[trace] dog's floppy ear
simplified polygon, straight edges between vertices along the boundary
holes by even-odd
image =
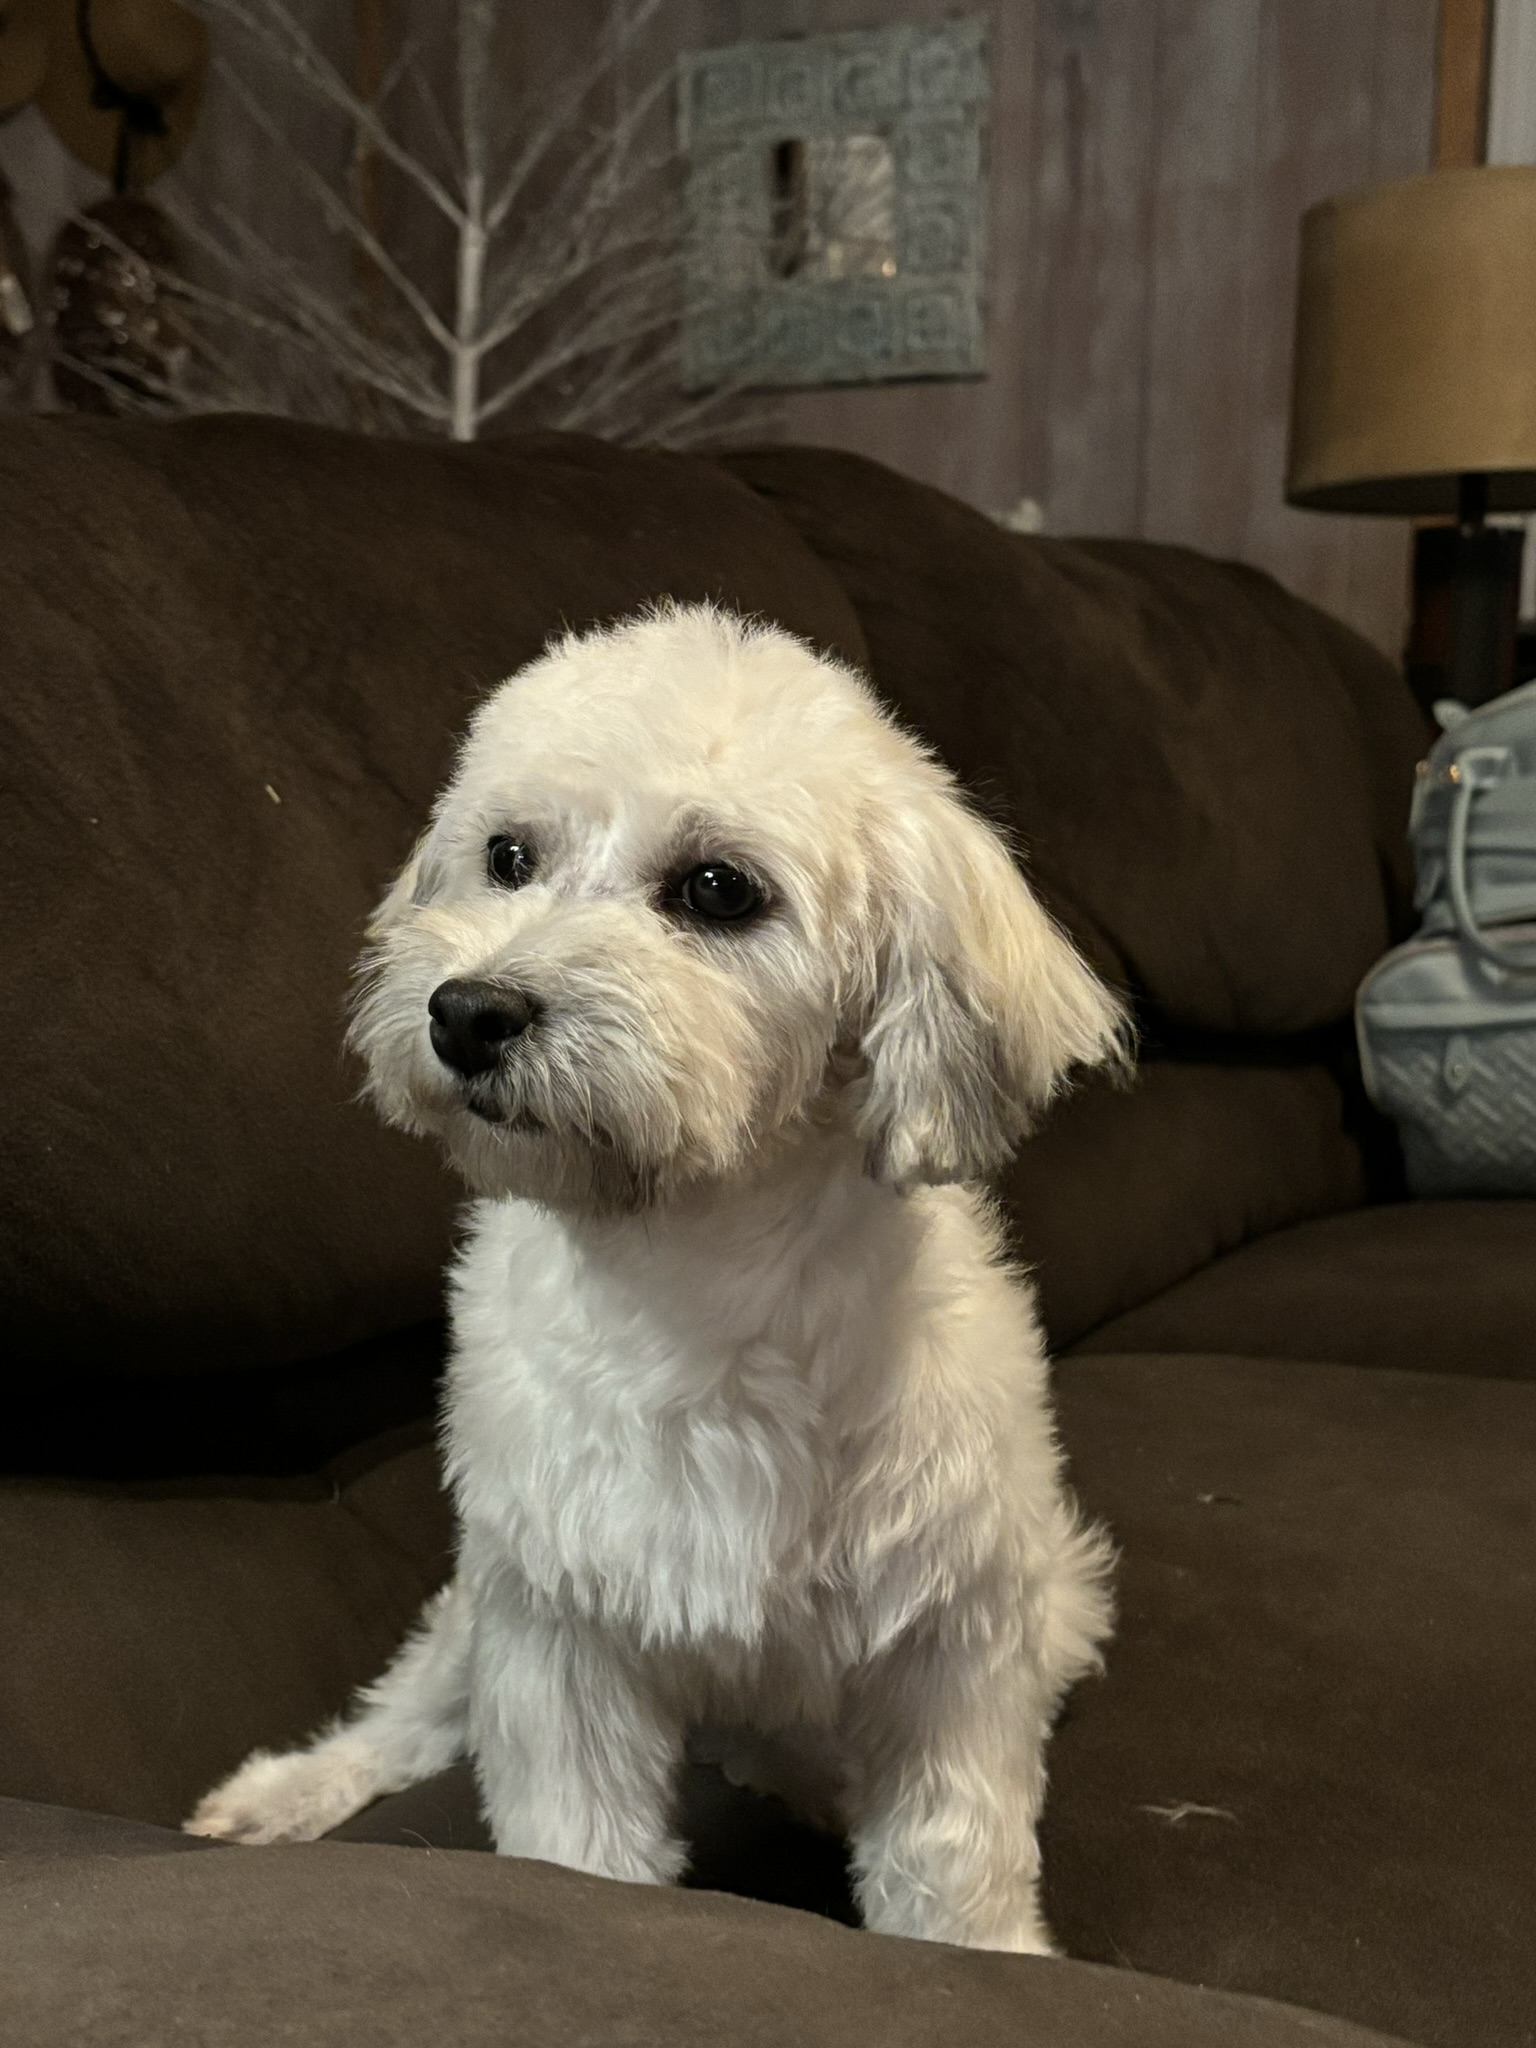
[[[900,1185],[980,1179],[1003,1164],[1072,1067],[1124,1060],[1127,1037],[1125,1012],[1039,905],[998,836],[947,789],[932,785],[887,824],[874,998],[862,1039],[865,1079],[856,1126],[868,1144],[871,1175]]]

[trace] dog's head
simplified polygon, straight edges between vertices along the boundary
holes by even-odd
[[[376,916],[353,1030],[377,1104],[394,1123],[438,1134],[474,1189],[596,1210],[642,1207],[683,1186],[736,1172],[779,1135],[812,1118],[842,1122],[866,1147],[870,1173],[899,1184],[979,1178],[1001,1164],[1070,1068],[1119,1055],[1122,1012],[1036,902],[997,836],[964,805],[949,775],[881,710],[859,678],[783,633],[703,607],[669,609],[560,643],[500,688],[478,712],[429,830]]]

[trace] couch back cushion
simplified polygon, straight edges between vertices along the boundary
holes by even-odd
[[[1002,1190],[1015,1248],[1034,1273],[1043,1321],[1052,1347],[1061,1349],[1132,1306],[1138,1306],[1252,1238],[1293,1223],[1354,1207],[1364,1199],[1367,1179],[1350,1100],[1333,1072],[1321,1063],[1225,1065],[1149,1059],[1126,1087],[1095,1077],[1059,1101],[1004,1175]]]
[[[0,1320],[12,1369],[199,1371],[311,1358],[433,1314],[456,1195],[427,1147],[381,1129],[340,1052],[348,976],[371,904],[419,830],[470,705],[560,629],[620,614],[656,596],[713,597],[772,617],[858,663],[865,655],[857,620],[830,573],[760,497],[709,462],[615,450],[578,437],[536,436],[465,450],[355,438],[278,422],[221,418],[167,425],[0,421],[0,780],[4,849],[0,870]]]
[[[860,615],[875,681],[1020,840],[1038,888],[1098,963],[1174,1030],[1287,1036],[1346,1017],[1361,974],[1406,926],[1412,886],[1404,834],[1414,764],[1426,745],[1424,724],[1397,671],[1355,634],[1251,569],[1151,543],[1025,540],[951,498],[859,457],[826,450],[769,447],[724,458],[798,529],[841,582]]]
[[[656,595],[709,596],[765,614],[858,663],[1021,838],[1041,890],[1101,964],[1134,991],[1165,1037],[1295,1033],[1335,1020],[1407,907],[1400,823],[1421,729],[1392,670],[1347,631],[1250,572],[1153,546],[1020,541],[953,501],[853,456],[784,448],[704,462],[543,435],[466,450],[365,440],[280,423],[223,419],[161,427],[11,420],[0,434],[0,787],[7,858],[0,865],[0,1025],[9,1084],[0,1100],[0,1301],[11,1362],[73,1376],[266,1368],[337,1352],[433,1314],[457,1195],[428,1148],[379,1128],[339,1050],[347,981],[369,907],[421,824],[473,701],[560,628],[619,614]],[[1019,1161],[1006,1190],[1057,1341],[1068,1340],[1256,1232],[1358,1200],[1360,1160],[1334,1085],[1292,1059],[1280,1078],[1197,1066],[1070,1102]]]

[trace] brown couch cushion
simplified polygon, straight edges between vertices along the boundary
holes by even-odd
[[[99,1857],[120,1859],[208,1850],[219,1846],[208,1837],[186,1834],[178,1830],[81,1809],[29,1801],[0,1795],[0,1865],[24,1859],[54,1863]]]
[[[313,1357],[433,1313],[454,1195],[426,1147],[386,1133],[359,1104],[339,1050],[344,994],[365,915],[421,825],[470,703],[561,628],[621,612],[666,592],[755,608],[858,660],[859,624],[829,574],[761,499],[708,462],[612,449],[578,437],[536,436],[464,450],[350,437],[275,421],[208,419],[167,426],[0,420],[0,792],[6,857],[0,864],[0,1039],[6,1083],[0,1139],[0,1306],[11,1369],[205,1370]]]
[[[690,1888],[720,1891],[812,1911],[854,1927],[862,1924],[853,1893],[846,1845],[837,1835],[800,1819],[782,1799],[730,1783],[719,1766],[689,1761],[679,1771],[673,1825],[689,1852],[682,1882]],[[494,1842],[482,1811],[472,1763],[464,1761],[399,1793],[384,1796],[328,1833],[328,1840],[489,1851]]]
[[[89,1847],[66,1819],[58,1857],[43,1856],[36,1824],[27,1827],[28,1854],[0,1861],[0,1946],[6,1955],[5,2038],[11,2048],[118,2048],[169,2040],[264,2048],[277,2039],[347,2048],[359,2043],[537,2048],[623,2043],[625,2048],[829,2048],[931,2048],[940,2040],[980,2048],[1373,2048],[1390,2048],[1383,2037],[1310,2013],[1085,1964],[995,1955],[861,1934],[813,1917],[713,1894],[621,1885],[532,1862],[351,1844],[158,1855],[139,1829],[122,1842],[99,1830]]]
[[[1172,1021],[1208,1030],[1288,1034],[1346,1015],[1360,976],[1401,928],[1410,892],[1404,832],[1413,767],[1427,734],[1400,676],[1359,638],[1252,570],[1163,546],[1019,539],[955,500],[858,457],[827,450],[761,449],[723,458],[791,521],[838,576],[860,614],[876,681],[967,781],[1018,828],[1043,891],[1097,957]]]
[[[1092,1331],[1077,1347],[1082,1352],[1220,1352],[1536,1380],[1536,1201],[1469,1201],[1386,1204],[1303,1223],[1260,1239]]]
[[[1082,1357],[1059,1368],[1058,1404],[1077,1489],[1120,1541],[1121,1623],[1104,1679],[1079,1688],[1053,1745],[1045,1867],[1052,1919],[1069,1952],[1337,2011],[1440,2048],[1528,2048],[1536,1969],[1522,1930],[1536,1912],[1536,1801],[1527,1767],[1529,1701],[1536,1684],[1536,1582],[1532,1573],[1530,1474],[1536,1462],[1536,1388],[1431,1375],[1213,1357]],[[770,1824],[745,1793],[708,1802],[686,1783],[683,1829],[718,1885],[837,1912],[825,1843]],[[358,1840],[468,1847],[487,1839],[462,1770],[378,1805],[337,1832]]]
[[[118,1480],[174,1479],[209,1475],[304,1476],[361,1442],[432,1415],[437,1407],[446,1347],[446,1327],[436,1320],[368,1339],[328,1358],[199,1374],[110,1372],[46,1374],[17,1386],[9,1403],[0,1467],[5,1476],[58,1476]]]
[[[395,1451],[386,1440],[306,1481],[211,1481],[120,1487],[13,1482],[0,1491],[0,1793],[176,1824],[206,1789],[257,1745],[297,1741],[344,1704],[350,1689],[376,1677],[448,1566],[451,1530],[430,1444]]]
[[[1536,2003],[1536,1781],[1531,1768],[1532,1699],[1536,1699],[1536,1579],[1531,1497],[1536,1461],[1536,1387],[1470,1378],[1209,1357],[1077,1357],[1063,1363],[1057,1387],[1064,1439],[1084,1506],[1108,1519],[1120,1546],[1121,1623],[1103,1679],[1080,1688],[1055,1739],[1044,1846],[1050,1914],[1069,1952],[1194,1981],[1281,1997],[1398,2032],[1431,2048],[1529,2048]]]
[[[1064,1099],[1021,1152],[1002,1184],[1018,1251],[1033,1267],[1050,1341],[1058,1348],[1257,1234],[1307,1217],[1351,1207],[1363,1197],[1360,1150],[1344,1127],[1344,1103],[1337,1083],[1322,1067],[1251,1068],[1148,1062],[1125,1090],[1094,1082]]]

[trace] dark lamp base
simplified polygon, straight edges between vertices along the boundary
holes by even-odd
[[[1426,711],[1440,698],[1453,698],[1474,707],[1515,686],[1520,568],[1524,537],[1520,530],[1486,525],[1487,477],[1469,474],[1460,480],[1457,524],[1422,527],[1415,535],[1413,578],[1414,615],[1406,662],[1409,683]]]

